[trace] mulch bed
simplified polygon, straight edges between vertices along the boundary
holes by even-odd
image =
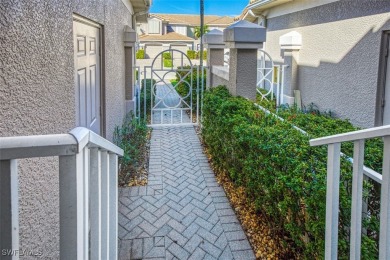
[[[148,182],[148,169],[149,165],[150,147],[151,131],[153,130],[150,130],[147,137],[148,140],[142,152],[142,155],[139,161],[139,167],[131,167],[130,169],[126,169],[126,171],[130,172],[132,177],[130,179],[126,186],[128,187],[137,186],[146,186]]]

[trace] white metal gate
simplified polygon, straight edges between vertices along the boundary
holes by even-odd
[[[270,55],[266,52],[262,50],[258,50],[258,57],[257,78],[257,82],[256,86],[257,88],[257,92],[261,95],[262,99],[270,95],[270,99],[276,98],[276,105],[278,106],[284,103],[283,97],[284,87],[284,69],[286,65],[275,65]]]
[[[200,96],[203,91],[203,69],[200,76],[199,66],[194,66],[191,61],[185,53],[179,50],[170,49],[159,53],[154,59],[151,66],[144,66],[143,79],[141,89],[142,94],[141,101],[144,105],[139,108],[143,111],[144,118],[148,120],[149,125],[153,126],[160,125],[194,125],[199,123],[200,105]]]

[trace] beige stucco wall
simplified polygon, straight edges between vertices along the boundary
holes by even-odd
[[[284,62],[279,44],[279,37],[291,31],[298,31],[302,36],[303,44],[297,59],[298,67],[298,74],[297,85],[301,91],[303,104],[314,102],[322,110],[331,110],[339,117],[348,118],[356,125],[363,127],[374,127],[378,72],[380,49],[380,42],[383,30],[390,30],[390,6],[387,1],[360,1],[340,1],[301,11],[268,19],[266,50],[276,62]]]
[[[132,16],[121,0],[76,0],[72,1],[6,0],[0,3],[0,136],[8,136],[65,133],[75,127],[75,101],[72,15],[76,13],[103,25],[104,31],[104,56],[106,100],[106,131],[108,139],[111,139],[115,125],[120,124],[125,114],[125,88],[123,30],[125,25],[132,26]],[[20,200],[20,249],[42,251],[44,259],[58,258],[59,227],[58,158],[53,158],[20,160],[19,166]]]

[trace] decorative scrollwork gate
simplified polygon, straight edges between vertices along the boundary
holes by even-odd
[[[154,59],[151,66],[144,66],[144,79],[142,88],[144,101],[143,111],[151,126],[162,125],[193,125],[199,123],[200,99],[200,80],[204,80],[199,76],[199,67],[193,65],[191,61],[186,54],[178,50],[171,49],[159,53]]]
[[[272,101],[275,97],[277,105],[283,104],[283,97],[284,75],[284,69],[285,65],[275,65],[273,60],[269,54],[262,50],[258,50],[258,57],[257,78],[258,78],[256,86],[257,87],[257,91],[260,95],[262,99],[265,99],[268,95]]]

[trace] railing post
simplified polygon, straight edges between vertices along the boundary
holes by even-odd
[[[19,238],[18,197],[18,181],[17,160],[0,160],[0,241],[1,259],[19,259]],[[3,256],[3,250],[6,250],[7,255]]]
[[[109,156],[110,163],[109,164],[109,223],[109,259],[117,259],[118,255],[118,196],[118,157],[115,153],[110,153]]]
[[[361,251],[361,241],[362,219],[362,211],[363,199],[362,195],[363,189],[363,174],[364,152],[364,140],[359,140],[354,142],[353,170],[352,191],[352,201],[351,220],[351,224],[350,231],[351,229],[350,248],[350,259],[360,259]]]
[[[380,224],[380,231],[379,252],[379,259],[390,259],[390,198],[390,136],[385,136],[384,139],[383,169],[382,174],[381,199]]]
[[[88,259],[88,248],[85,248],[85,240],[88,241],[88,237],[85,237],[85,230],[84,223],[85,218],[84,191],[84,153],[82,152],[75,155],[65,156],[59,156],[59,177],[60,199],[60,259],[66,260],[69,259]]]
[[[326,207],[326,223],[325,260],[333,260],[337,259],[338,245],[338,222],[339,200],[339,191],[340,169],[340,151],[341,143],[328,144],[327,176]]]
[[[100,152],[98,148],[91,148],[90,151],[90,210],[91,232],[91,259],[95,259],[98,260],[102,259],[101,250],[102,241],[101,224],[101,202],[102,204],[101,196],[102,198],[100,187],[101,189],[101,159]]]
[[[102,247],[102,251],[101,255],[102,259],[109,259],[109,171],[109,156],[107,151],[101,151],[101,197],[101,223]]]

